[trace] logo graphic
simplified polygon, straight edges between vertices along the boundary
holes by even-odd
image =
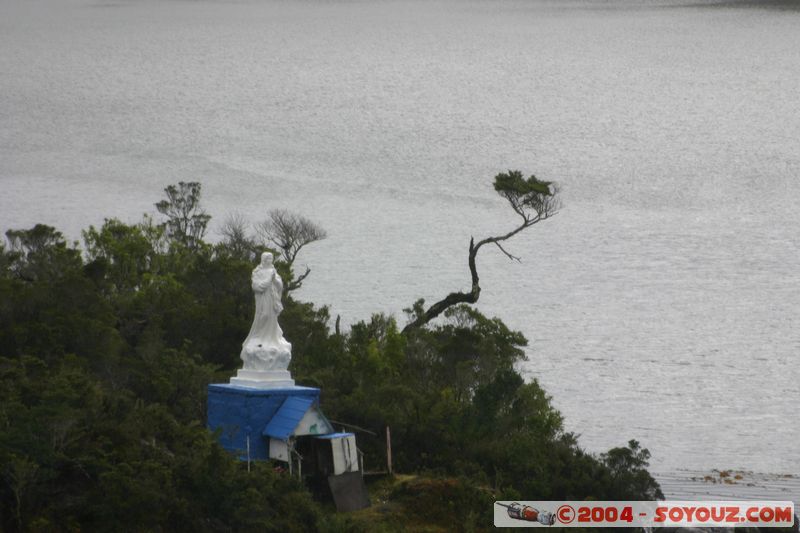
[[[553,513],[546,511],[541,511],[533,507],[514,502],[508,505],[497,502],[497,505],[506,508],[509,517],[516,520],[521,520],[531,522],[537,522],[544,525],[552,526],[555,522],[556,518]]]
[[[495,501],[494,512],[494,526],[519,528],[554,526],[568,528],[620,528],[687,527],[694,528],[727,527],[742,525],[761,528],[782,527],[792,527],[796,519],[794,504],[790,501]]]
[[[560,523],[564,524],[568,524],[572,522],[575,518],[575,511],[573,507],[569,505],[562,505],[557,509],[556,515]]]

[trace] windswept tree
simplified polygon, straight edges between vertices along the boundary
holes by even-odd
[[[505,234],[484,238],[476,243],[474,237],[470,239],[468,250],[468,266],[471,276],[471,287],[469,291],[452,292],[426,309],[422,300],[415,304],[411,321],[405,327],[403,333],[422,327],[451,307],[459,304],[473,304],[478,301],[481,290],[476,262],[477,254],[483,246],[493,244],[510,259],[519,261],[519,258],[511,254],[504,248],[502,243],[528,228],[556,214],[560,208],[559,189],[554,183],[541,180],[532,175],[526,179],[519,170],[509,171],[495,176],[494,188],[497,193],[506,200],[511,208],[521,219],[519,225]]]
[[[267,219],[257,225],[256,230],[260,238],[265,245],[280,252],[282,260],[291,272],[296,259],[300,250],[309,244],[326,238],[327,234],[324,229],[304,216],[281,209],[270,210]],[[307,265],[304,273],[298,276],[292,275],[289,282],[284,285],[284,298],[292,291],[300,288],[310,273],[310,269]]]
[[[168,199],[159,201],[155,206],[159,212],[167,217],[165,227],[167,236],[173,240],[192,249],[197,247],[201,243],[211,217],[200,207],[201,183],[197,182],[179,182],[177,186],[170,185],[164,189]]]

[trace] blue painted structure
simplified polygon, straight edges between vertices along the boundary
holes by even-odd
[[[285,440],[292,432],[307,410],[319,403],[320,389],[316,388],[298,386],[278,389],[255,389],[226,384],[209,384],[208,389],[208,428],[213,431],[220,429],[219,442],[224,448],[237,454],[242,459],[247,459],[247,442],[249,436],[250,460],[265,460],[269,458],[269,437]]]
[[[283,403],[266,426],[262,433],[264,436],[278,439],[286,441],[294,431],[305,414],[314,404],[314,399],[303,396],[289,396]]]

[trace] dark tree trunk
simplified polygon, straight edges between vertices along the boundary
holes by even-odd
[[[479,298],[481,290],[479,283],[479,278],[476,266],[476,256],[478,248],[488,241],[481,241],[476,247],[474,244],[474,239],[471,238],[469,246],[468,264],[470,270],[472,283],[470,292],[453,292],[449,294],[441,300],[431,305],[426,311],[404,327],[403,333],[407,333],[424,325],[434,319],[450,307],[463,303],[475,304]]]

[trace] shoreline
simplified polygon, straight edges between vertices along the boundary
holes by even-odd
[[[738,470],[721,471],[715,470],[710,471],[686,470],[667,472],[649,471],[660,485],[666,500],[673,500],[761,500],[793,501],[796,507],[800,507],[800,474],[764,474]]]

